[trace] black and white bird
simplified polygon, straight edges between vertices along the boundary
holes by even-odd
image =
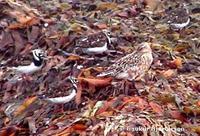
[[[111,44],[111,40],[110,36],[111,36],[110,32],[107,30],[103,30],[103,31],[85,36],[80,38],[75,41],[75,50],[76,52],[79,51],[82,53],[87,54],[101,54],[107,51],[108,50],[108,46]]]
[[[145,74],[149,69],[153,61],[152,50],[150,46],[152,44],[150,43],[145,42],[140,45],[139,46],[136,50],[129,54],[119,59],[113,64],[107,68],[105,68],[107,69],[98,75],[98,77],[109,76],[115,77],[117,79],[123,79],[127,80],[132,81],[140,80]]]
[[[182,5],[178,7],[172,8],[167,10],[166,13],[167,14],[166,17],[166,23],[169,24],[170,28],[172,28],[174,30],[181,30],[187,26],[188,26],[191,20],[189,15],[189,11],[185,4]]]
[[[11,67],[5,67],[1,69],[5,69],[4,70],[5,75],[4,73],[3,75],[5,76],[1,77],[2,80],[2,78],[10,80],[10,78],[13,79],[15,79],[11,77],[19,78],[21,76],[19,75],[26,74],[32,74],[42,69],[44,62],[45,57],[46,59],[46,53],[41,49],[36,49],[32,50],[33,59],[31,63],[28,65],[23,66]]]
[[[34,49],[36,50],[32,50],[33,58],[33,60],[30,65],[24,66],[12,67],[11,69],[17,72],[23,73],[26,74],[32,74],[37,71],[38,71],[42,68],[44,59],[46,58],[46,56],[45,52],[41,49]]]

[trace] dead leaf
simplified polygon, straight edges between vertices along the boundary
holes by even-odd
[[[124,11],[125,12],[121,12],[117,14],[119,17],[128,18],[128,13]]]
[[[171,65],[172,65],[176,68],[181,68],[182,66],[182,59],[179,57],[177,57],[177,58],[172,61],[171,60]]]
[[[11,29],[16,29],[29,27],[34,25],[39,24],[40,20],[38,18],[34,17],[32,18],[30,18],[26,19],[19,23],[16,23],[10,24],[8,28]]]
[[[138,105],[141,110],[143,110],[147,108],[148,106],[148,105],[147,101],[143,100],[145,99],[139,98]]]
[[[81,82],[87,82],[87,83],[96,87],[101,87],[106,86],[111,84],[112,78],[108,77],[110,78],[90,78],[78,77],[78,81]]]
[[[111,108],[111,102],[109,102],[105,101],[103,106],[100,108],[98,110],[95,115],[98,115],[107,111],[110,106]]]
[[[68,57],[67,60],[76,61],[76,60],[80,60],[81,58],[78,56],[72,56],[72,55]]]
[[[170,111],[170,115],[175,119],[177,119],[183,122],[186,122],[188,120],[178,111]]]
[[[104,112],[97,114],[99,116],[104,117],[108,117],[113,115],[114,111],[108,111]]]
[[[133,97],[129,98],[125,97],[124,100],[124,101],[123,105],[127,105],[125,104],[133,102],[135,103],[138,102],[140,98],[138,97]]]
[[[188,129],[189,129],[194,132],[200,134],[200,126],[198,125],[188,124],[187,126],[187,124],[183,126]]]
[[[112,9],[112,10],[116,8],[117,8],[117,4],[113,2],[101,2],[97,4],[97,9],[99,10],[103,10]]]
[[[163,115],[163,111],[164,112],[161,106],[156,103],[152,102],[149,103],[149,104],[153,110],[155,112],[159,114],[159,115]]]
[[[95,23],[94,25],[100,29],[107,29],[108,28],[107,24],[103,23]]]
[[[145,2],[147,6],[150,11],[155,11],[161,3],[161,1],[159,0],[145,0]]]
[[[200,126],[192,126],[191,129],[192,131],[197,133],[200,134]]]
[[[37,26],[32,26],[31,32],[28,32],[28,41],[31,43],[37,42],[36,41],[40,34],[40,28]]]
[[[25,41],[24,40],[18,31],[14,30],[13,32],[12,30],[12,36],[14,40],[15,48],[15,54],[19,54],[19,52],[23,49],[25,45]]]
[[[10,127],[6,128],[2,128],[0,131],[0,136],[15,136],[17,132],[17,129],[14,127]]]
[[[18,135],[19,131],[23,131],[24,132],[28,130],[26,129],[13,126],[10,127],[2,128],[1,128],[0,132],[0,136],[14,136]],[[26,134],[25,132],[24,134]]]
[[[174,70],[170,69],[169,70],[162,72],[162,74],[165,78],[169,78],[175,75],[176,73]]]
[[[3,50],[4,51],[7,45],[12,44],[14,42],[12,37],[10,33],[11,32],[3,31],[2,33],[2,37],[0,43],[1,47],[0,45],[0,50]]]
[[[188,114],[189,115],[193,115],[197,116],[200,115],[200,108],[198,107],[189,106],[191,107],[187,106],[185,106],[183,109],[184,113]]]
[[[75,101],[78,106],[81,102],[82,89],[81,82],[79,82],[77,89],[77,93],[75,97]]]
[[[199,102],[198,100],[197,105],[200,106],[200,101]]]
[[[37,100],[37,97],[33,97],[29,98],[22,103],[23,104],[19,106],[14,113],[15,116],[17,116],[21,114],[32,104]]]
[[[136,4],[138,0],[129,0],[130,3],[135,4]]]
[[[75,130],[79,130],[83,131],[88,127],[86,125],[82,124],[75,124],[71,127]]]

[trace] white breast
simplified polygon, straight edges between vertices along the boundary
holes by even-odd
[[[169,24],[173,27],[179,29],[181,29],[187,26],[190,22],[190,18],[188,18],[187,22],[183,23],[175,23]]]
[[[91,53],[99,53],[99,54],[104,52],[108,50],[107,47],[107,43],[105,43],[104,46],[100,47],[88,48],[86,51],[86,52]]]
[[[44,100],[54,103],[59,104],[63,104],[71,101],[76,95],[76,91],[77,90],[73,89],[71,94],[67,96],[59,97],[51,98],[47,98]]]
[[[12,67],[12,69],[16,71],[17,72],[23,73],[26,74],[31,74],[35,72],[40,70],[42,67],[43,66],[39,66],[39,67],[34,65],[34,63],[29,64],[31,65],[25,66]]]

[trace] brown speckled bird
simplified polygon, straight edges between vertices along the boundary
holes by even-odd
[[[169,10],[166,12],[167,16],[166,15],[167,22],[173,30],[180,30],[189,25],[190,21],[190,18],[188,9],[187,9],[185,4],[183,4],[183,5]]]
[[[133,81],[139,80],[143,77],[150,67],[153,61],[152,51],[150,45],[150,43],[144,42],[133,52],[125,56],[118,60],[113,64],[106,69],[105,71],[98,75],[98,77],[107,76],[112,76],[118,79],[123,79]]]

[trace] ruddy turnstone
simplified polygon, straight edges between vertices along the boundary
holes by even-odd
[[[9,80],[10,76],[13,76],[11,75],[16,76],[14,75],[18,76],[22,74],[31,74],[35,73],[35,72],[40,70],[43,66],[43,62],[46,57],[46,53],[41,49],[34,49],[33,51],[32,49],[33,58],[33,62],[32,60],[31,64],[25,66],[11,67],[4,67],[3,69],[7,70],[5,72],[5,77],[3,77]]]
[[[189,10],[187,9],[185,4],[183,4],[183,5],[173,9],[168,9],[166,12],[167,16],[166,17],[167,23],[169,24],[170,28],[172,28],[174,30],[181,30],[185,27],[189,25],[190,21]]]
[[[24,66],[13,67],[10,69],[16,70],[14,71],[22,73],[27,74],[31,74],[41,69],[43,65],[43,61],[46,56],[45,52],[41,49],[34,49],[36,50],[32,50],[33,57],[33,61],[30,65]]]
[[[51,97],[44,96],[42,96],[47,98],[44,98],[44,100],[52,103],[59,104],[64,104],[70,102],[73,98],[74,100],[75,95],[76,97],[77,89],[77,80],[73,77],[69,76],[67,79],[71,82],[72,86],[68,91],[69,91],[69,95],[65,96],[61,96],[53,97],[49,98]]]
[[[75,47],[76,47],[75,51],[81,50],[80,52],[84,53],[85,54],[101,54],[108,50],[108,46],[111,42],[110,36],[110,32],[106,30],[103,30],[103,31],[83,37],[80,38],[75,41]]]
[[[123,79],[127,80],[132,81],[140,80],[145,74],[150,67],[153,61],[152,50],[150,46],[150,43],[144,42],[133,52],[123,57],[118,60],[113,64],[106,69],[105,71],[98,75],[97,75],[98,77],[107,76],[112,76],[116,78],[117,79]]]

